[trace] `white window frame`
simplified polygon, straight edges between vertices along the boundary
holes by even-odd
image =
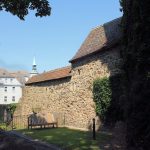
[[[7,92],[7,87],[4,87],[4,91]]]
[[[7,102],[7,96],[4,96],[4,101]]]
[[[15,87],[13,85],[12,90],[13,91],[15,91]]]
[[[12,96],[12,100],[14,103],[15,99],[15,96]]]

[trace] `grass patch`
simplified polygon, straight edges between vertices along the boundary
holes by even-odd
[[[105,150],[105,147],[109,147],[111,145],[109,144],[112,137],[113,136],[109,133],[105,132],[100,132],[96,134],[96,140],[92,140],[92,132],[82,131],[65,128],[54,128],[52,129],[44,129],[40,130],[38,129],[26,130],[28,129],[21,130],[17,130],[17,131],[22,133],[23,134],[33,138],[34,139],[38,139],[44,141],[45,141],[48,143],[57,145],[62,148],[66,150]]]
[[[6,128],[6,123],[0,123],[0,129],[5,130],[6,130],[7,126]]]
[[[10,123],[9,125],[6,123],[0,123],[0,129],[3,130],[9,131],[12,130],[12,125]]]

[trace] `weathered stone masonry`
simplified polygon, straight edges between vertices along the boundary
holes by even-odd
[[[120,65],[121,67],[121,61],[119,53],[120,48],[119,44],[115,41],[111,46],[103,48],[105,50],[94,51],[96,52],[81,57],[77,56],[74,60],[71,60],[71,67],[69,75],[54,80],[52,79],[48,81],[32,82],[26,86],[23,93],[23,97],[20,104],[20,109],[17,110],[15,114],[27,115],[33,112],[33,108],[39,108],[46,111],[54,113],[62,114],[59,123],[68,127],[76,128],[89,129],[90,127],[92,118],[96,116],[95,111],[95,105],[93,101],[92,88],[93,80],[99,77],[100,78],[107,76],[114,75],[121,72]]]

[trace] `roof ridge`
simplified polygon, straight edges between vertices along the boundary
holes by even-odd
[[[115,21],[116,20],[121,19],[123,17],[119,17],[117,18],[112,20],[102,24],[95,27],[91,28],[91,32],[92,31],[101,27],[103,27],[103,26]]]
[[[71,63],[76,60],[83,57],[96,52],[97,51],[103,50],[104,46],[114,40],[120,41],[119,40],[122,34],[120,28],[118,26],[121,20],[121,17],[118,18],[114,19],[108,22],[94,28],[90,31],[88,35],[84,41],[81,45],[80,47],[73,57],[69,62],[71,62]]]
[[[38,75],[41,75],[53,72],[65,69],[65,68],[68,69],[66,68],[71,68],[71,66],[67,66],[59,68],[58,68],[48,71],[44,72]]]
[[[90,29],[92,30],[89,32],[91,32],[101,27],[103,27],[104,24],[100,25],[99,25]]]

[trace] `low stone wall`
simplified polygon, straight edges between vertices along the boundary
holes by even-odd
[[[15,115],[21,114],[22,115],[27,115],[31,113],[35,109],[39,110],[37,111],[44,110],[53,113],[63,114],[61,118],[62,122],[63,122],[64,126],[83,129],[90,129],[92,120],[96,116],[95,111],[95,104],[93,101],[92,89],[93,87],[93,80],[98,77],[100,78],[106,76],[114,75],[121,72],[120,65],[121,67],[121,61],[119,53],[119,46],[112,49],[113,50],[98,53],[94,55],[86,57],[72,64],[72,72],[71,70],[72,77],[69,77],[62,79],[34,84],[25,87],[23,93],[23,97],[19,105],[20,107],[15,113]]]

